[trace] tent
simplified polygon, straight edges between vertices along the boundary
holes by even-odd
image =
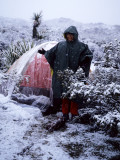
[[[52,79],[50,67],[47,61],[44,56],[45,55],[42,55],[37,52],[38,50],[43,48],[46,50],[48,50],[53,47],[58,43],[54,41],[50,41],[37,46],[32,49],[24,54],[12,65],[8,71],[9,74],[14,74],[14,72],[16,76],[23,76],[23,79],[20,85],[20,92],[28,96],[32,94],[37,95],[43,95],[49,97],[50,97],[51,91],[51,81]]]

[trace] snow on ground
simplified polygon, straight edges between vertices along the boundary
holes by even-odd
[[[0,95],[0,160],[62,160],[60,159],[67,160],[71,160],[75,159],[84,160],[97,160],[99,159],[106,160],[113,156],[119,155],[119,148],[115,149],[115,146],[112,146],[111,143],[113,144],[119,142],[119,138],[111,138],[107,136],[101,132],[89,132],[89,125],[77,124],[72,124],[71,122],[67,122],[66,126],[58,131],[53,131],[55,132],[50,133],[46,130],[46,126],[52,122],[57,120],[56,115],[51,115],[44,117],[41,114],[40,110],[36,107],[30,106],[24,104],[20,104],[11,100],[7,97]]]
[[[40,110],[37,108],[28,106],[28,105],[21,104],[21,106],[15,102],[11,101],[8,97],[4,97],[3,95],[0,95],[0,145],[0,160],[4,160],[23,159],[27,160],[28,159],[33,159],[35,156],[35,159],[45,159],[47,160],[52,154],[52,158],[54,156],[55,159],[57,159],[58,153],[61,152],[61,157],[60,155],[59,159],[63,158],[66,159],[66,153],[65,156],[62,152],[62,149],[58,149],[56,145],[56,141],[52,135],[48,136],[46,140],[46,136],[47,136],[45,132],[42,133],[42,122],[44,119],[41,114]],[[37,135],[30,135],[34,132],[34,127],[37,127]],[[30,150],[31,147],[32,149],[29,154],[25,153]],[[54,151],[54,154],[51,153]],[[39,121],[36,119],[40,119]],[[35,133],[36,134],[36,130]]]
[[[41,116],[40,110],[37,108],[33,108],[29,107],[27,108],[23,108],[20,106],[14,103],[7,98],[2,95],[0,95],[0,145],[0,159],[3,160],[7,159],[12,160],[14,157],[15,153],[19,152],[24,145],[24,140],[22,140],[22,138],[26,131],[28,126],[35,121],[35,117],[37,116]]]

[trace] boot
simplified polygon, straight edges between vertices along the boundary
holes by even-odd
[[[63,114],[63,117],[65,121],[68,121],[69,119],[69,115],[67,114]]]
[[[52,124],[48,130],[50,132],[52,132],[61,128],[64,127],[66,122],[69,118],[69,116],[67,115],[63,115],[63,117],[59,118],[56,122]]]

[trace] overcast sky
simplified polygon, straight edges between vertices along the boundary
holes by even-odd
[[[120,0],[0,0],[0,16],[7,17],[24,19],[31,20],[33,13],[39,13],[42,9],[43,13],[43,19],[45,20],[63,17],[68,18],[84,23],[96,23],[100,22],[108,24],[119,24],[120,26]]]

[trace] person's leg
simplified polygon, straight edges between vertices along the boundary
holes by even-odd
[[[62,99],[62,110],[63,116],[66,120],[69,119],[69,115],[67,114],[69,114],[70,104],[70,100],[68,99]]]
[[[78,114],[78,104],[72,101],[71,100],[71,104],[70,111],[72,115],[72,117],[79,115]]]

